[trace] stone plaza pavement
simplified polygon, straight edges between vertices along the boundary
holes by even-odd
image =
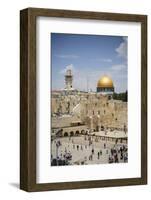
[[[108,159],[111,152],[111,148],[113,148],[120,149],[118,148],[124,144],[117,143],[119,144],[115,144],[115,142],[107,141],[99,139],[98,141],[95,140],[95,136],[92,136],[91,139],[92,143],[90,146],[89,143],[88,138],[85,138],[85,136],[79,136],[77,137],[67,137],[59,138],[53,141],[52,140],[51,149],[51,154],[53,158],[56,158],[58,154],[59,158],[60,157],[66,153],[70,153],[72,155],[72,159],[70,160],[70,164],[72,165],[77,164],[81,164],[83,161],[85,165],[86,164],[104,164],[108,163]],[[92,149],[94,149],[94,153],[92,157],[92,160],[89,160],[89,156],[92,155]],[[56,142],[59,141],[60,141],[61,145],[57,148],[56,146]],[[122,161],[119,156],[119,162],[122,163],[124,162],[122,158]],[[102,151],[102,156],[101,154],[98,158],[98,152],[99,152]],[[104,143],[106,147],[104,149]],[[79,146],[79,149],[77,149],[77,146]]]

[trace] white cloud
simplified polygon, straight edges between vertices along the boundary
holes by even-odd
[[[114,50],[117,52],[118,56],[123,58],[127,59],[127,41],[128,43],[127,37],[123,37],[123,42],[119,43],[121,44]]]
[[[126,65],[122,64],[118,64],[120,65],[115,65],[111,66],[111,69],[116,71],[120,71],[126,69]]]
[[[64,59],[75,59],[80,58],[78,57],[80,56],[71,54],[63,55],[65,54],[61,54],[59,55],[55,55],[56,57]]]
[[[112,59],[108,58],[97,58],[92,60],[103,62],[111,63],[112,61]]]
[[[75,69],[73,65],[74,64],[69,64],[71,65],[68,65],[63,69],[60,71],[60,74],[65,74],[68,69],[71,69],[74,74],[76,70]]]

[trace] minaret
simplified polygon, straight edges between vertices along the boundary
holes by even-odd
[[[72,90],[73,89],[72,85],[73,77],[71,69],[67,69],[65,76],[65,89],[68,90]]]

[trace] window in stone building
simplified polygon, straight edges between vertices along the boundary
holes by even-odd
[[[99,116],[100,114],[100,109],[98,112]]]

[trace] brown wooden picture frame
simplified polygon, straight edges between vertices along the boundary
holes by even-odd
[[[139,185],[147,184],[147,15],[123,14],[111,13],[95,12],[64,10],[45,9],[35,8],[28,8],[20,11],[20,17],[20,189],[27,191],[35,191],[58,190],[73,189],[90,188],[94,188],[114,186]],[[47,183],[37,184],[36,181],[36,20],[37,16],[54,17],[83,19],[98,20],[123,21],[132,22],[141,22],[141,177],[139,178],[114,179],[110,180],[95,180],[72,182]]]

